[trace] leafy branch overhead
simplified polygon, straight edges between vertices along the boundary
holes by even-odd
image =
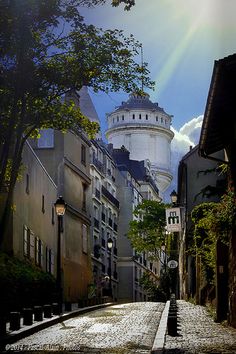
[[[111,5],[115,7],[116,7],[123,3],[125,6],[124,5],[124,10],[130,10],[132,6],[136,5],[135,4],[135,0],[110,0]],[[87,6],[91,6],[95,5],[104,4],[109,1],[106,0],[82,0],[80,1],[81,5]]]
[[[79,90],[85,85],[96,91],[100,90],[105,92],[123,90],[127,92],[140,91],[141,81],[146,87],[153,88],[153,83],[149,78],[149,73],[146,62],[141,66],[135,62],[135,58],[140,49],[140,45],[131,34],[128,38],[119,30],[104,30],[86,24],[79,12],[79,5],[86,4],[98,4],[104,2],[93,0],[62,0],[42,1],[34,0],[6,1],[0,0],[1,11],[0,22],[0,97],[1,103],[0,112],[1,116],[0,127],[0,190],[8,191],[8,197],[6,202],[9,206],[20,165],[23,148],[28,137],[37,136],[40,129],[45,128],[52,128],[64,131],[68,129],[82,129],[92,137],[98,129],[97,124],[89,121],[72,101],[63,99],[66,95]],[[5,179],[10,159],[12,166],[7,184]],[[122,2],[128,6],[132,5],[133,1],[113,1],[113,6]]]

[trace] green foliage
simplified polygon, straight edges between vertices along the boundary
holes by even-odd
[[[112,6],[116,7],[123,3],[125,6],[124,5],[124,10],[130,10],[132,6],[136,5],[135,4],[135,0],[110,0]],[[81,0],[79,1],[80,5],[87,6],[89,7],[90,6],[102,4],[104,4],[108,1],[106,0]]]
[[[168,298],[166,293],[165,292],[164,278],[163,277],[160,285],[158,285],[158,279],[154,279],[153,275],[151,272],[147,271],[143,273],[143,275],[139,281],[139,283],[147,293],[148,295],[150,300],[155,301],[161,301],[165,302],[167,299]]]
[[[137,252],[149,252],[149,257],[151,254],[153,258],[158,257],[158,250],[160,250],[163,243],[165,243],[165,224],[166,226],[165,211],[166,205],[160,202],[147,200],[145,200],[137,206],[133,213],[136,219],[130,222],[130,228],[128,233],[128,237],[130,240],[132,245]]]
[[[35,266],[27,260],[25,262],[14,257],[11,257],[3,253],[0,253],[0,290],[1,288],[0,297],[0,313],[7,313],[14,310],[20,310],[24,307],[29,307],[35,305],[44,304],[53,301],[53,297],[56,289],[55,284],[55,280],[52,275],[44,272],[39,268]]]
[[[229,235],[230,231],[235,223],[236,217],[236,204],[235,191],[230,185],[227,191],[221,198],[221,202],[217,203],[213,202],[200,204],[194,208],[191,215],[194,225],[194,250],[196,254],[201,256],[203,267],[207,280],[211,282],[214,281],[216,258],[216,244],[218,240],[224,243],[228,244]]]

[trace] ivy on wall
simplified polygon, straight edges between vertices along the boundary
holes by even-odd
[[[221,198],[220,202],[204,202],[194,208],[191,214],[192,220],[194,224],[194,245],[191,250],[198,256],[201,256],[203,270],[207,281],[214,284],[216,260],[216,244],[218,240],[228,245],[230,232],[235,223],[236,213],[236,201],[235,190],[230,182],[227,191]]]

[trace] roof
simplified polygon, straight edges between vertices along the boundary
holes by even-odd
[[[129,109],[127,110],[138,109],[145,109],[158,111],[162,112],[166,114],[163,109],[158,106],[158,103],[154,103],[150,101],[149,97],[151,97],[148,94],[142,95],[143,96],[133,93],[129,95],[129,99],[125,102],[122,102],[120,106],[117,107],[115,112],[122,110]]]
[[[199,144],[199,154],[204,157],[210,155],[227,147],[232,140],[235,139],[235,96],[236,74],[236,54],[234,54],[225,58],[215,61],[213,71],[204,117]]]

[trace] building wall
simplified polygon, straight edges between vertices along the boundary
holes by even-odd
[[[91,233],[91,245],[94,283],[96,287],[96,295],[99,297],[104,296],[108,296],[110,284],[112,288],[112,297],[117,300],[117,286],[118,282],[117,267],[117,237],[118,225],[119,203],[117,198],[116,181],[116,167],[114,162],[107,149],[106,144],[101,141],[93,141],[91,148],[91,170],[92,182],[90,190],[91,200],[91,205],[90,210],[92,222]],[[111,251],[107,247],[108,240],[110,237],[113,241],[113,245]],[[109,281],[110,271],[111,273],[111,284]]]
[[[182,208],[184,224],[183,225],[183,231],[179,234],[180,246],[179,270],[180,272],[180,298],[196,297],[197,301],[200,302],[202,288],[204,287],[204,280],[198,267],[195,262],[195,258],[191,257],[190,255],[186,256],[186,251],[193,237],[193,225],[191,219],[191,213],[194,207],[204,202],[219,201],[219,196],[213,195],[209,197],[201,195],[201,190],[207,186],[215,186],[219,183],[223,183],[223,176],[218,172],[209,172],[217,167],[217,162],[201,158],[198,154],[198,146],[197,146],[191,150],[181,159],[179,166],[178,191],[179,203]],[[223,157],[219,153],[218,158]]]
[[[92,279],[92,271],[91,267],[89,243],[88,235],[90,231],[90,220],[88,204],[88,192],[91,181],[90,176],[90,170],[89,151],[90,143],[86,137],[79,132],[73,132],[69,131],[65,134],[55,131],[54,136],[53,146],[49,147],[43,147],[39,148],[38,142],[34,143],[36,153],[43,162],[46,169],[51,175],[58,187],[58,195],[62,195],[67,205],[66,213],[63,218],[64,223],[62,239],[62,253],[64,296],[65,300],[70,301],[77,301],[82,298],[86,298],[88,294],[88,289]],[[48,143],[42,141],[40,146],[44,144]]]
[[[46,259],[47,250],[52,252],[52,272],[55,276],[56,272],[57,236],[57,226],[55,218],[54,206],[57,196],[57,188],[38,158],[28,143],[26,143],[23,153],[23,157],[22,178],[16,184],[14,194],[13,230],[13,253],[20,258],[28,257],[32,259],[34,263],[38,263],[45,272],[47,268]],[[41,241],[40,259],[36,260],[36,238]],[[30,236],[28,240],[30,243],[30,254],[26,255],[26,238],[27,230],[29,230]]]

